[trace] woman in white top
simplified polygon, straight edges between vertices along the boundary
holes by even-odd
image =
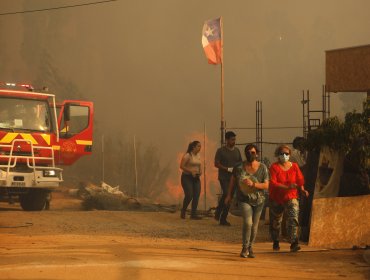
[[[197,220],[201,218],[197,214],[197,209],[201,188],[200,178],[201,172],[201,164],[200,153],[201,145],[199,141],[194,141],[190,143],[186,152],[183,156],[180,165],[181,170],[183,171],[181,177],[181,184],[184,191],[185,196],[183,201],[183,205],[180,218],[185,219],[186,209],[192,200],[191,219]]]

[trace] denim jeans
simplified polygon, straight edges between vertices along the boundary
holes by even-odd
[[[200,177],[194,177],[191,175],[187,175],[189,174],[182,173],[181,178],[181,184],[184,191],[185,196],[183,202],[183,210],[186,210],[191,201],[192,201],[191,215],[193,216],[196,215],[197,208],[199,200],[201,189]]]
[[[238,203],[240,209],[242,213],[243,222],[242,231],[242,245],[247,247],[251,247],[254,243],[257,234],[259,221],[264,206],[264,202],[256,206],[253,206],[248,203],[239,201]]]
[[[270,201],[270,206],[269,210],[270,216],[270,233],[272,241],[279,241],[280,230],[283,217],[284,210],[286,209],[287,219],[287,231],[290,239],[290,243],[298,242],[298,230],[299,224],[298,220],[299,212],[299,203],[297,199],[292,199],[281,205],[273,201]]]

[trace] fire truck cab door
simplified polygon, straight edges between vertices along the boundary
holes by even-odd
[[[57,164],[69,165],[72,164],[82,156],[91,154],[92,150],[93,124],[93,102],[80,101],[68,100],[63,102],[60,108],[58,119],[59,135],[59,157],[57,157]]]

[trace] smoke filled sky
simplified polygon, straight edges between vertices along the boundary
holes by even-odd
[[[31,13],[0,16],[0,34],[1,48],[0,81],[33,81],[41,78],[38,73],[44,50],[48,53],[49,61],[60,77],[76,85],[81,98],[94,101],[97,125],[101,133],[108,135],[118,133],[120,137],[136,137],[142,142],[156,145],[165,159],[175,159],[178,152],[186,149],[189,136],[196,132],[202,133],[205,123],[209,138],[218,144],[220,139],[220,67],[208,64],[201,45],[201,32],[204,21],[222,16],[224,27],[225,117],[227,127],[255,127],[255,102],[260,99],[263,104],[263,126],[302,126],[302,90],[310,89],[313,107],[321,108],[321,88],[325,81],[325,50],[370,44],[370,1],[364,0],[280,0],[238,0],[223,1],[173,0],[121,0],[103,4]],[[26,0],[1,0],[0,13],[13,12],[87,3],[95,0]],[[264,132],[264,141],[291,141],[296,135],[302,135],[302,129]],[[337,94],[332,99],[331,115],[342,114],[343,103]],[[255,140],[254,129],[247,132],[237,132],[241,143]]]

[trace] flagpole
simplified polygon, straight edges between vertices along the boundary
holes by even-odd
[[[223,55],[223,24],[222,15],[220,18],[221,39],[221,145],[222,147],[225,143],[225,138],[224,140],[225,133],[225,129],[224,110],[224,71],[223,60],[224,62]]]
[[[207,193],[206,176],[206,124],[204,121],[204,150],[204,164],[203,168],[204,170],[203,174],[204,184],[204,203],[205,211],[207,211],[207,204],[206,199]]]

